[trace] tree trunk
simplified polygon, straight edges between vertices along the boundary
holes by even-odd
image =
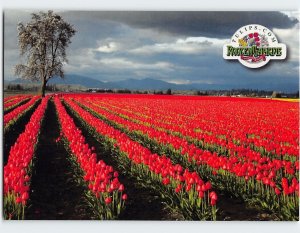
[[[47,81],[46,78],[43,78],[42,88],[41,89],[41,93],[42,97],[45,97],[45,93]]]

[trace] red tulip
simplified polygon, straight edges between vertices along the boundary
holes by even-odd
[[[128,196],[127,198],[127,194],[123,194],[122,196],[122,200],[127,200]]]
[[[205,188],[206,190],[210,190],[212,187],[211,188],[211,183],[209,181],[205,183]]]
[[[162,181],[163,184],[166,185],[170,184],[170,179],[168,178],[164,178]]]
[[[204,196],[204,192],[200,191],[198,193],[198,197],[201,198],[205,197]]]
[[[276,186],[275,189],[274,188],[276,195],[280,195],[281,193],[281,192]]]
[[[214,199],[210,199],[210,203],[212,206],[216,205],[216,200]]]
[[[217,197],[217,195],[213,190],[211,193],[210,191],[209,197],[214,200],[215,200],[219,199]]]
[[[188,192],[191,190],[192,186],[188,184],[185,189],[187,193]]]
[[[28,201],[26,200],[30,197],[29,196],[27,192],[24,192],[21,196],[22,201]]]
[[[105,197],[105,202],[106,204],[110,204],[112,202],[112,198],[111,197],[107,197],[106,199]]]
[[[16,198],[16,203],[21,203],[22,201],[23,200],[19,197]]]
[[[175,189],[176,194],[177,193],[181,191],[182,187],[181,183],[180,185],[179,183]]]
[[[122,184],[120,184],[119,189],[119,191],[123,192],[124,190],[124,185]]]

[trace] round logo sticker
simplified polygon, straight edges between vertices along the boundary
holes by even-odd
[[[247,67],[252,68],[259,68],[267,64],[271,59],[278,60],[282,60],[286,58],[286,45],[278,42],[277,38],[272,31],[265,27],[261,25],[255,24],[251,24],[242,27],[235,32],[231,39],[230,44],[223,45],[223,58],[229,60],[239,60],[240,63]]]

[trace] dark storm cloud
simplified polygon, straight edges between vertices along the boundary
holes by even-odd
[[[174,74],[181,78],[183,77],[193,82],[201,82],[206,79],[215,84],[224,84],[228,83],[236,85],[242,84],[243,88],[248,84],[261,84],[265,85],[274,81],[280,83],[290,82],[295,84],[295,87],[298,87],[299,80],[298,77],[298,72],[288,72],[299,65],[298,61],[289,61],[288,63],[279,61],[272,61],[267,66],[262,69],[253,70],[243,66],[237,61],[232,61],[224,60],[221,55],[219,56],[207,53],[202,56],[196,55],[177,55],[176,57],[171,55],[155,55],[151,58],[147,58],[147,61],[152,62],[158,59],[162,59],[167,62],[172,62],[175,66],[187,67],[187,69],[175,69]]]
[[[103,81],[117,81],[131,78],[136,79],[150,78],[177,83],[191,83],[221,85],[231,88],[242,88],[275,89],[279,86],[284,90],[297,90],[299,85],[299,54],[297,49],[299,41],[299,27],[292,27],[299,22],[279,12],[157,12],[91,11],[57,11],[65,20],[73,24],[77,31],[67,52],[69,63],[65,67],[66,74],[74,74],[91,77]],[[264,68],[259,70],[252,70],[242,66],[238,61],[225,61],[222,56],[222,46],[240,26],[252,23],[261,24],[273,30],[280,40],[287,45],[289,57],[283,62],[273,61]],[[5,10],[4,15],[4,80],[10,80],[16,78],[13,74],[13,66],[19,62],[19,56],[16,26],[19,21],[26,23],[31,19],[31,11],[11,10]]]
[[[293,27],[298,21],[297,19],[293,19],[280,12],[200,12],[173,12],[169,11],[165,12],[159,11],[123,11],[119,12],[113,11],[112,12],[106,11],[104,12],[65,12],[66,16],[89,18],[91,21],[100,19],[121,22],[129,25],[133,27],[155,29],[159,31],[166,32],[177,35],[202,36],[220,38],[226,38],[230,36],[241,26],[254,23],[263,25],[271,29],[276,28],[284,29]]]

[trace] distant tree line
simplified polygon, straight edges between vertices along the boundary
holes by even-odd
[[[7,86],[7,90],[18,90],[16,91],[24,90],[24,87],[20,84],[10,84]]]
[[[293,93],[289,93],[276,91],[271,91],[252,89],[234,89],[230,90],[213,90],[199,91],[199,90],[195,92],[195,95],[203,96],[208,95],[228,96],[237,96],[256,97],[263,97],[282,98],[299,98],[299,91]]]
[[[133,94],[144,94],[167,95],[177,94],[186,95],[191,95],[206,96],[210,95],[217,96],[236,96],[255,97],[284,98],[299,98],[299,91],[293,93],[289,93],[277,91],[271,91],[252,89],[243,89],[221,90],[193,90],[185,91],[166,89],[168,90],[141,90],[119,89],[91,89],[93,88],[87,89],[82,87],[71,85],[63,85],[49,84],[46,86],[46,90],[52,92],[57,92],[70,91],[74,92],[79,91],[83,91],[93,93],[110,93]],[[40,89],[39,85],[27,84],[17,84],[9,83],[11,84],[5,85],[4,90],[13,91],[39,91]]]
[[[10,83],[5,85],[4,86],[4,90],[11,91],[31,91],[36,92],[41,91],[41,86],[38,84],[27,84],[29,83],[23,84]],[[47,84],[45,88],[46,91],[55,92],[74,91],[82,91],[87,89],[81,86],[70,85],[62,84]]]

